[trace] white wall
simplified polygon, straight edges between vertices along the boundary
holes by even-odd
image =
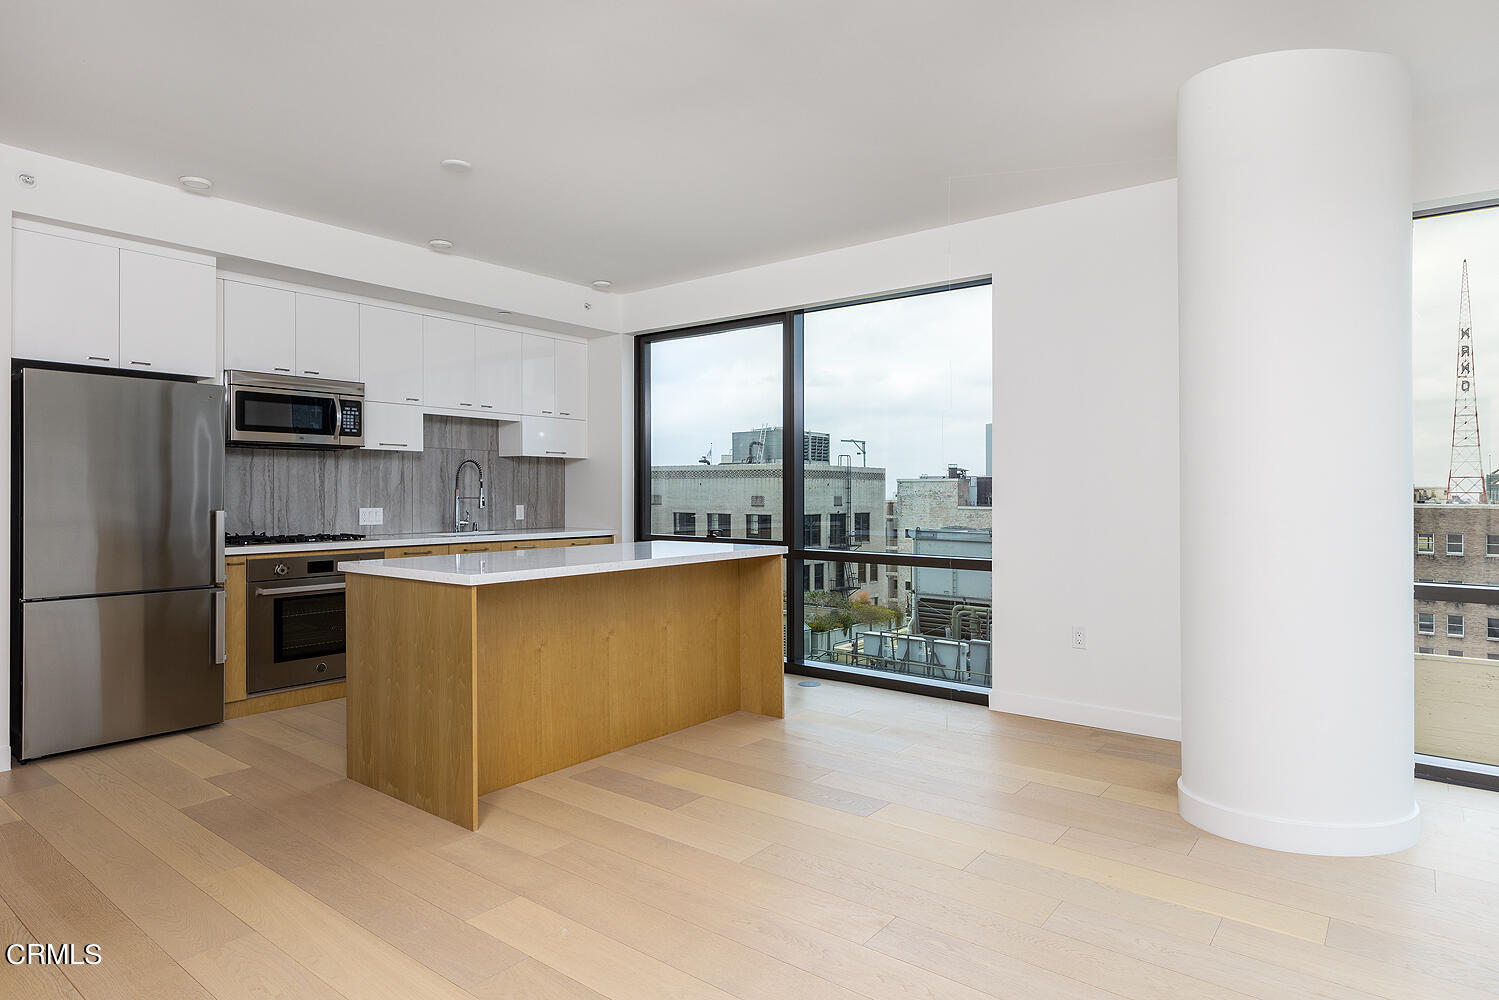
[[[588,433],[588,460],[566,462],[566,513],[568,526],[610,528],[620,542],[633,541],[633,339],[627,336],[615,335],[589,340]]]
[[[992,708],[1172,738],[1179,733],[1179,558],[1175,183],[1162,182],[632,294],[623,301],[623,326],[631,333],[675,327],[989,274],[994,280],[995,681]],[[1088,628],[1089,650],[1071,649],[1072,624]]]

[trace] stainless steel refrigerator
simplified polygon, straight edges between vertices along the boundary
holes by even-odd
[[[13,753],[24,759],[222,721],[225,610],[223,545],[224,387],[122,375],[26,368],[14,375],[12,734]]]

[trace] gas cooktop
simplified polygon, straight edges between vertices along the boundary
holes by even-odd
[[[232,546],[274,544],[294,544],[355,541],[363,540],[366,536],[362,534],[352,533],[323,533],[271,535],[263,532],[247,534],[226,534],[225,545]]]

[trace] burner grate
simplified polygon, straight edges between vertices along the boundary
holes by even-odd
[[[331,533],[271,534],[263,532],[246,534],[226,534],[225,544],[229,546],[238,546],[276,544],[296,544],[359,541],[365,539],[366,535],[355,533]]]

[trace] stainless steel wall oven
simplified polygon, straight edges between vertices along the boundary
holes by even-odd
[[[247,693],[253,695],[279,689],[346,677],[344,575],[336,569],[338,562],[384,558],[380,550],[361,550],[314,556],[291,554],[247,559],[246,669]]]

